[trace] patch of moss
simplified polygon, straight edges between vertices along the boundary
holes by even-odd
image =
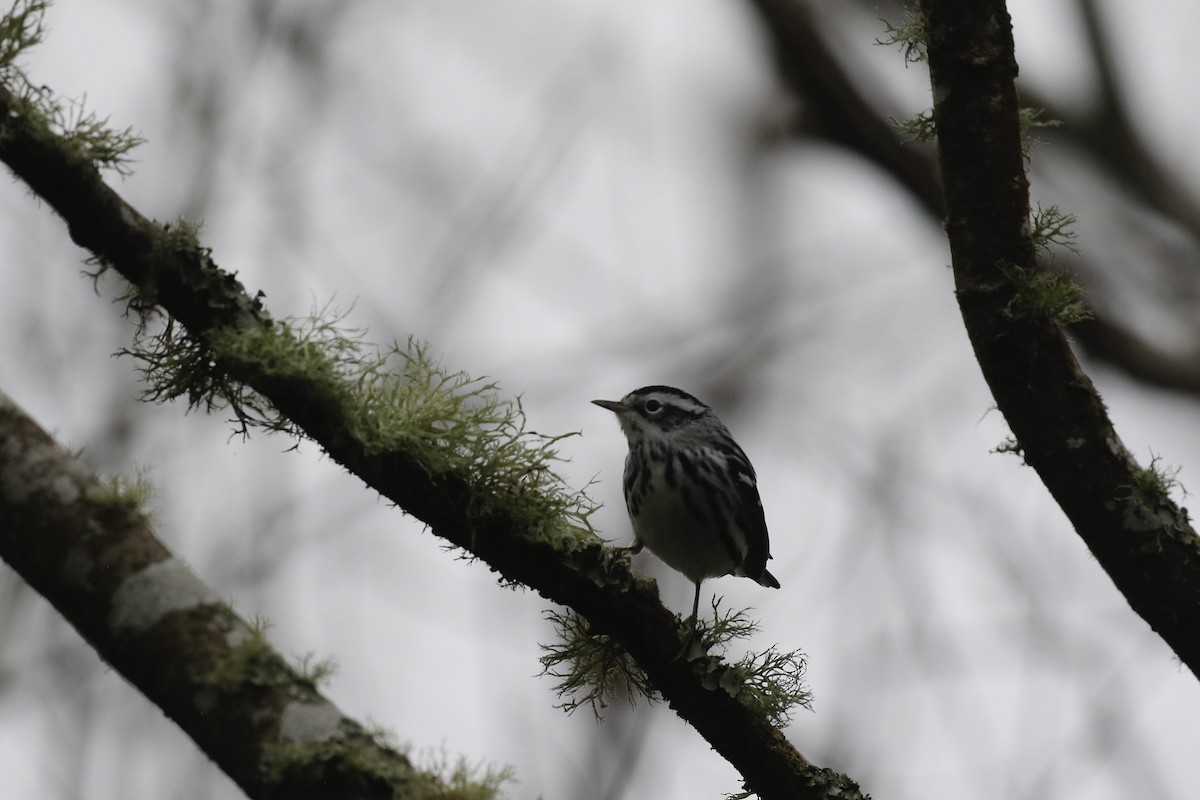
[[[893,121],[894,126],[904,138],[905,143],[924,143],[932,141],[936,138],[937,132],[932,110],[926,110],[901,121]]]
[[[307,317],[240,329],[222,328],[201,341],[170,321],[156,334],[143,336],[124,352],[138,358],[147,387],[145,398],[159,403],[185,396],[191,408],[229,408],[244,434],[254,428],[302,437],[301,428],[245,383],[252,378],[305,392],[308,403],[328,409],[327,418],[346,421],[345,436],[359,442],[368,455],[400,451],[416,461],[431,475],[454,472],[471,487],[469,513],[479,518],[502,513],[528,534],[557,541],[600,542],[589,520],[596,507],[584,491],[570,490],[554,470],[560,441],[576,434],[546,435],[529,430],[520,399],[505,399],[495,383],[446,369],[430,355],[428,345],[414,338],[381,350],[364,343],[362,331],[344,326],[344,316],[325,307]]]
[[[1164,466],[1159,456],[1153,454],[1149,464],[1144,467],[1139,466],[1134,470],[1132,483],[1121,487],[1124,499],[1130,500],[1134,505],[1144,509],[1154,509],[1170,504],[1170,493],[1178,489],[1185,497],[1188,493],[1177,478],[1180,468]]]
[[[759,623],[752,619],[746,609],[722,610],[719,597],[712,600],[713,620],[697,622],[696,642],[687,654],[693,669],[699,675],[707,688],[724,691],[755,712],[763,715],[774,727],[784,727],[790,722],[792,711],[797,707],[811,709],[812,697],[804,682],[807,664],[806,656],[800,650],[784,651],[773,645],[762,652],[750,652],[731,664],[707,654],[715,651],[723,656],[733,641],[750,639],[759,629]]]
[[[1053,256],[1055,248],[1060,247],[1074,253],[1079,253],[1076,243],[1077,234],[1071,228],[1077,221],[1076,216],[1063,212],[1056,204],[1044,207],[1039,204],[1031,215],[1029,237],[1034,246],[1048,255]]]
[[[1068,325],[1091,318],[1094,314],[1083,301],[1084,287],[1070,276],[1058,270],[1037,267],[1029,268],[1011,267],[1010,272],[1016,291],[1004,310],[1010,318]]]
[[[331,659],[320,659],[310,652],[299,658],[297,665],[292,666],[275,650],[266,637],[267,624],[264,620],[256,619],[245,636],[231,650],[227,656],[213,665],[199,681],[221,691],[234,692],[246,686],[267,687],[284,687],[301,686],[306,690],[315,691],[319,685],[336,671],[336,665]]]
[[[644,671],[617,640],[607,635],[593,633],[586,619],[574,612],[549,610],[543,615],[558,628],[554,644],[542,644],[542,674],[557,679],[554,688],[562,702],[559,707],[570,713],[582,706],[588,706],[597,719],[602,719],[604,710],[612,698],[622,694],[631,705],[641,697],[652,701],[659,699]]]
[[[443,750],[413,756],[408,748],[397,749],[385,731],[366,732],[359,730],[321,741],[280,741],[268,746],[263,755],[263,770],[272,782],[303,783],[308,775],[315,779],[328,779],[331,772],[339,776],[342,788],[353,786],[374,787],[374,791],[363,793],[380,797],[383,787],[405,787],[405,796],[422,797],[431,800],[496,800],[504,796],[503,787],[513,781],[514,772],[511,767],[497,767],[481,762],[472,762],[464,757],[450,759]]]
[[[876,44],[899,46],[906,64],[917,63],[926,60],[929,31],[926,16],[919,10],[906,11],[905,20],[897,26],[885,20],[881,20],[885,28],[885,36],[876,40]]]
[[[811,695],[804,684],[806,658],[801,651],[783,651],[773,646],[762,652],[750,652],[732,664],[722,659],[731,643],[749,638],[760,629],[745,610],[722,610],[719,598],[713,598],[713,620],[697,622],[694,635],[681,627],[682,658],[686,658],[707,689],[726,692],[779,728],[787,724],[795,706],[811,708]],[[557,627],[557,642],[541,645],[543,674],[558,679],[555,689],[563,701],[560,707],[570,712],[586,704],[599,719],[609,700],[622,693],[631,704],[641,697],[655,702],[660,697],[641,668],[613,637],[593,633],[585,619],[573,612],[548,611],[545,616]]]
[[[82,101],[65,100],[56,96],[46,87],[33,84],[20,65],[21,58],[45,37],[45,13],[51,4],[49,0],[16,0],[7,13],[0,17],[0,82],[10,90],[17,99],[18,116],[30,123],[34,130],[42,130],[73,161],[87,163],[99,169],[110,168],[121,174],[127,174],[130,152],[144,141],[129,128],[118,130],[111,127],[108,120],[100,118],[85,109]],[[0,136],[5,135],[0,121]]]
[[[105,506],[117,513],[144,522],[149,522],[152,518],[153,513],[149,505],[155,493],[155,488],[148,478],[146,470],[140,470],[132,477],[118,474],[109,477],[92,486],[88,492],[88,497],[91,501]]]

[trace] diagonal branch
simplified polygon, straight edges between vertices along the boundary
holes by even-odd
[[[528,527],[526,521],[488,503],[464,475],[454,470],[434,470],[401,447],[378,451],[362,439],[341,398],[326,383],[287,363],[266,363],[245,352],[240,355],[214,355],[215,367],[222,376],[248,386],[341,465],[429,527],[438,536],[478,557],[509,581],[518,582],[586,616],[594,632],[614,636],[636,660],[672,707],[742,774],[748,788],[764,798],[858,797],[851,780],[808,763],[762,713],[751,709],[723,688],[729,667],[713,657],[678,658],[680,629],[674,616],[660,604],[654,584],[634,580],[628,564],[594,535],[552,538]],[[105,184],[92,164],[71,156],[58,139],[6,89],[0,87],[0,159],[66,221],[72,239],[132,283],[142,303],[157,303],[198,342],[208,345],[246,334],[272,335],[278,328],[257,297],[250,296],[236,278],[215,265],[206,249],[184,242],[165,227],[145,218]]]
[[[433,789],[433,780],[416,769],[406,757],[384,746],[317,691],[312,678],[298,673],[215,593],[157,539],[133,491],[104,484],[0,392],[0,556],[40,592],[119,673],[174,720],[251,798],[324,797],[394,798],[411,796],[413,785]]]
[[[1147,621],[1196,675],[1200,671],[1200,542],[1185,512],[1167,497],[1170,479],[1154,469],[1140,467],[1117,436],[1100,397],[1077,362],[1059,324],[1049,315],[1021,312],[1027,293],[1036,290],[1041,273],[1028,232],[1029,202],[1014,80],[1017,73],[1010,20],[1003,0],[922,0],[920,6],[928,24],[926,39],[947,212],[946,221],[959,304],[981,370],[1024,455],[1133,609]]]
[[[807,0],[750,0],[758,11],[770,39],[772,52],[778,71],[791,90],[804,99],[806,112],[818,118],[817,133],[862,155],[889,173],[918,200],[931,215],[941,218],[944,200],[936,163],[927,148],[908,146],[902,142],[894,126],[883,119],[854,84],[820,31]]]

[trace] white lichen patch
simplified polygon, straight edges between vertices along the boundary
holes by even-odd
[[[294,701],[284,708],[280,721],[280,735],[283,739],[294,742],[321,742],[340,736],[343,715],[336,706],[326,701],[313,703]]]
[[[1132,457],[1122,441],[1114,434],[1106,437],[1105,442],[1112,454],[1124,459],[1132,459]]]
[[[244,624],[237,622],[231,629],[226,636],[226,642],[231,649],[236,648],[255,638],[256,634],[251,628]]]
[[[1122,519],[1122,527],[1129,532],[1142,534],[1161,530],[1162,526],[1161,522],[1145,511],[1131,504],[1127,504]]]
[[[219,596],[200,580],[185,563],[175,558],[170,558],[147,567],[127,580],[114,592],[109,620],[110,629],[116,634],[141,634],[168,613],[209,605],[217,605],[223,602]]]
[[[52,442],[23,442],[14,437],[1,444],[0,459],[6,466],[0,479],[0,494],[8,504],[18,505],[26,503],[37,493],[40,500],[66,505],[78,500],[90,476],[86,468],[75,461],[65,457],[60,449]]]
[[[61,475],[53,480],[51,484],[50,489],[52,499],[62,505],[68,505],[78,500],[81,495],[81,491],[79,485],[73,477],[66,475]]]

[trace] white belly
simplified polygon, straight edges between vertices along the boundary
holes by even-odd
[[[694,506],[686,505],[680,495],[673,491],[649,492],[642,500],[638,518],[632,521],[637,538],[653,553],[669,566],[697,583],[705,578],[721,576],[733,572],[737,565],[719,536],[719,532],[712,524],[713,520],[705,513],[705,498],[692,498]]]

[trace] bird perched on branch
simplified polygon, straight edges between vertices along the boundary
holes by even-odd
[[[706,578],[732,574],[751,578],[764,587],[777,588],[781,585],[765,567],[770,556],[767,527],[752,464],[713,410],[690,394],[669,386],[647,386],[631,392],[619,401],[595,400],[591,402],[615,413],[629,444],[624,473],[624,493],[636,540],[630,551],[637,554],[644,547],[696,585],[691,620],[696,623],[701,582]]]

